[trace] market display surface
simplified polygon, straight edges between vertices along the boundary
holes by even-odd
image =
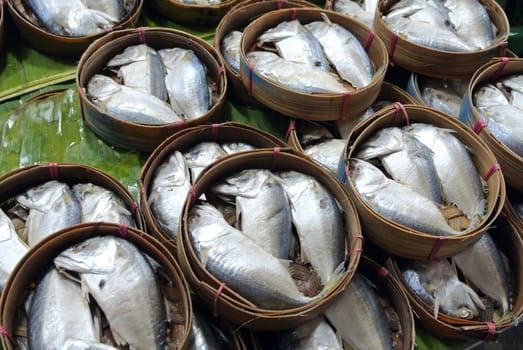
[[[8,0],[0,3],[0,349],[353,349],[480,349],[491,341],[505,349],[513,348],[521,330],[518,324],[523,312],[523,134],[523,76],[521,16],[514,1],[475,0],[283,1],[148,1],[132,0],[42,1]]]

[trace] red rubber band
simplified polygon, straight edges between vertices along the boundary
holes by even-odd
[[[6,329],[8,328],[2,327],[0,325],[0,335],[3,335],[7,337],[9,341],[13,344],[16,344],[15,340],[8,330]]]
[[[191,199],[190,204],[192,205],[196,202],[197,198],[198,197],[196,192],[194,188],[192,187],[191,187],[188,192],[189,192],[190,196],[191,194]]]
[[[213,123],[211,127],[211,141],[216,141],[218,136],[218,133],[220,125],[217,123]]]
[[[402,103],[398,102],[394,102],[393,105],[396,110],[394,117],[394,123],[396,122],[398,115],[400,111],[403,112],[404,119],[407,126],[410,124],[410,119],[407,111]]]
[[[139,192],[141,193],[139,194],[145,195],[146,193],[146,191],[144,187],[140,187]]]
[[[487,128],[487,124],[486,122],[482,120],[478,120],[475,125],[474,125],[472,129],[474,133],[479,134],[486,126]]]
[[[350,175],[350,170],[348,166],[346,165],[344,169],[344,172],[346,179],[349,179]]]
[[[488,329],[487,334],[484,339],[484,341],[492,341],[494,338],[496,331],[496,327],[494,323],[490,322],[486,322]]]
[[[271,166],[271,170],[274,170],[276,165],[276,163],[279,157],[281,149],[279,148],[281,147],[275,147],[273,148],[272,161]]]
[[[252,94],[252,87],[253,73],[254,67],[251,65],[248,66],[249,70],[248,87],[248,95],[251,96]]]
[[[139,39],[140,44],[144,44],[146,43],[145,30],[143,27],[140,27],[136,29],[137,33],[138,33]]]
[[[226,71],[225,66],[222,65],[219,69],[217,75],[217,85],[219,86],[221,82],[222,75],[224,75]]]
[[[219,297],[223,291],[224,287],[225,287],[225,283],[222,282],[216,292],[214,299],[214,306],[213,315],[214,317],[218,317],[219,316],[218,311],[217,304]]]
[[[506,57],[502,57],[501,60],[500,64],[497,70],[496,70],[491,78],[491,81],[495,81],[496,80],[501,76],[504,69],[509,61],[509,58]]]
[[[376,286],[379,287],[381,286],[386,278],[389,274],[390,273],[388,269],[383,266],[379,269],[376,282]]]
[[[215,48],[219,48],[219,42],[218,37],[215,37],[214,40],[214,46]]]
[[[393,34],[391,38],[391,41],[389,49],[389,55],[390,65],[393,66],[394,66],[393,59],[393,54],[397,43],[398,37],[398,35],[394,33]]]
[[[364,46],[363,45],[365,51],[368,52],[368,50],[373,41],[374,37],[375,37],[375,33],[372,31],[370,31],[365,43]]]
[[[506,49],[508,42],[506,41],[502,41],[501,43],[500,41],[498,55],[500,57],[506,57]]]
[[[50,175],[53,180],[59,180],[59,174],[58,167],[58,163],[54,162],[50,162],[52,163],[49,163],[49,167]]]
[[[137,205],[139,204],[135,201],[134,200],[131,206],[131,214],[134,218],[136,216],[139,205]]]
[[[111,26],[109,27],[108,27],[105,29],[106,33],[110,33],[113,32],[113,27]]]
[[[487,181],[488,181],[493,174],[497,171],[501,169],[501,167],[499,163],[496,163],[490,167],[487,172],[483,177],[484,180]]]
[[[119,226],[119,233],[121,238],[127,238],[128,234],[128,225],[122,224],[120,225]]]
[[[347,91],[346,90],[343,94],[342,106],[340,114],[339,120],[343,120],[347,117],[345,117],[348,107],[348,104],[350,93]]]
[[[290,15],[291,13],[290,19],[291,21],[296,19],[297,13],[297,9],[294,7],[290,9]]]
[[[332,2],[331,0],[327,0],[326,2],[325,9],[330,10],[332,10],[333,6]]]
[[[289,125],[285,135],[285,137],[287,140],[290,135],[292,131],[296,130],[295,125],[295,120],[291,120],[289,123]]]
[[[278,10],[283,8],[283,6],[285,2],[284,0],[278,0],[277,4],[277,8]]]
[[[176,126],[180,128],[184,126],[185,125],[185,121],[183,120],[178,120],[180,121],[176,121],[175,124]]]
[[[429,261],[433,261],[438,252],[441,248],[443,244],[443,242],[448,238],[445,236],[438,236],[438,238],[431,251],[427,259]]]

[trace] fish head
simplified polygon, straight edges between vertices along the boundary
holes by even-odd
[[[440,307],[443,312],[449,315],[457,318],[470,320],[478,317],[480,310],[485,310],[485,306],[475,291],[467,285],[456,278],[452,278],[441,284],[438,295]]]
[[[97,74],[92,77],[87,86],[87,91],[89,95],[97,101],[103,101],[121,90],[121,86],[117,82],[110,78],[101,74]]]
[[[378,168],[369,162],[354,158],[350,159],[349,166],[350,177],[354,183],[355,187],[360,191],[360,188],[364,190],[362,194],[367,195],[374,193],[382,188],[386,185],[387,179],[383,172]]]

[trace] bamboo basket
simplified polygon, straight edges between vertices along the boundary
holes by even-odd
[[[496,56],[505,56],[505,50],[509,32],[509,24],[507,16],[500,5],[494,0],[478,0],[486,7],[491,20],[498,29],[498,35],[493,39],[493,44],[484,49],[472,52],[452,52],[433,49],[418,45],[392,32],[384,21],[382,17],[398,0],[381,0],[378,4],[373,24],[376,33],[383,41],[389,53],[389,58],[392,63],[404,68],[409,71],[432,77],[449,78],[470,78],[478,68]]]
[[[1,326],[5,329],[1,336],[1,344],[5,350],[19,349],[11,342],[10,338],[19,336],[21,318],[28,293],[32,291],[46,270],[52,263],[54,258],[67,248],[93,237],[110,235],[124,238],[138,247],[141,251],[157,261],[164,270],[170,286],[164,283],[162,285],[166,298],[176,306],[176,317],[171,320],[169,339],[173,348],[180,349],[184,348],[191,327],[192,309],[188,286],[177,263],[165,247],[152,237],[139,230],[132,228],[123,229],[116,224],[102,223],[77,225],[61,231],[43,240],[27,253],[17,266],[9,279],[1,296],[0,305]]]
[[[225,0],[218,4],[208,5],[201,5],[184,3],[177,0],[153,0],[149,3],[157,12],[177,23],[196,26],[205,27],[216,25],[225,14],[236,4],[241,0]]]
[[[132,215],[137,229],[145,230],[145,220],[137,202],[132,197],[127,188],[110,175],[96,168],[86,165],[71,163],[42,163],[35,165],[17,169],[0,176],[0,204],[5,203],[15,196],[26,191],[30,188],[40,185],[48,181],[55,180],[72,185],[80,183],[91,183],[102,187],[111,191],[126,204],[126,208]]]
[[[216,27],[214,43],[214,47],[220,52],[223,38],[229,33],[234,30],[242,30],[254,19],[268,12],[284,8],[303,7],[317,7],[305,0],[286,0],[282,1],[274,0],[264,0],[260,1],[250,0],[241,1],[225,14]],[[248,95],[247,90],[241,80],[240,73],[234,69],[225,59],[224,64],[227,71],[228,82],[230,83],[229,91],[230,95],[243,102],[254,105],[259,105],[260,103]]]
[[[82,53],[92,42],[106,34],[105,32],[92,35],[75,37],[71,36],[53,34],[42,28],[38,20],[23,0],[7,0],[7,7],[13,21],[23,39],[40,51],[46,54],[56,56],[79,57]],[[143,5],[143,0],[125,0],[125,7],[126,11],[125,15],[120,22],[115,25],[111,30],[134,27],[138,21]]]
[[[502,168],[504,176],[508,186],[513,188],[518,191],[523,192],[523,180],[521,177],[521,172],[523,165],[523,158],[514,152],[502,143],[496,138],[485,124],[484,120],[474,105],[472,98],[475,89],[483,83],[489,83],[501,77],[511,74],[523,74],[523,59],[519,58],[497,58],[492,60],[478,69],[472,78],[460,112],[460,120],[471,127],[488,146],[496,156]]]
[[[388,58],[385,45],[373,32],[359,22],[336,12],[319,9],[305,8],[274,10],[251,22],[245,29],[242,38],[240,49],[240,77],[250,96],[256,99],[264,105],[287,116],[318,121],[330,121],[347,118],[353,118],[370,106],[377,97],[383,82],[388,64]],[[246,55],[255,44],[257,37],[266,30],[275,26],[284,21],[296,18],[303,24],[322,20],[321,13],[327,14],[331,21],[340,25],[354,34],[364,47],[368,47],[368,54],[376,72],[371,83],[363,88],[341,94],[307,94],[286,88],[269,80],[257,72],[247,61]]]
[[[344,158],[340,165],[338,176],[346,186],[358,210],[365,235],[378,246],[392,255],[415,260],[433,260],[453,255],[461,251],[481,237],[484,231],[489,228],[499,215],[503,207],[506,196],[505,182],[497,163],[496,157],[483,141],[467,127],[457,120],[439,111],[426,106],[410,105],[396,105],[385,109],[371,118],[359,124],[357,129],[352,132],[347,142]],[[412,229],[386,218],[379,214],[366,203],[362,199],[348,176],[348,160],[352,157],[354,150],[377,131],[382,128],[393,126],[400,126],[416,122],[428,123],[455,131],[454,135],[469,149],[472,160],[479,174],[486,179],[487,189],[486,197],[487,207],[484,219],[477,227],[460,235],[448,237],[440,237]],[[447,218],[450,225],[460,224],[464,216],[459,210],[450,207],[444,214]]]
[[[514,295],[512,303],[513,318],[490,323],[458,319],[439,312],[438,318],[434,317],[433,307],[419,298],[407,284],[401,274],[398,263],[394,257],[390,257],[388,263],[391,267],[392,273],[397,277],[411,304],[415,315],[425,329],[438,338],[451,339],[468,339],[475,338],[490,341],[494,340],[505,330],[516,325],[523,312],[523,241],[521,237],[521,227],[517,227],[510,216],[499,217],[493,230],[495,231],[491,236],[499,245],[502,252],[507,255],[512,277]]]
[[[188,214],[193,204],[189,197],[184,204],[183,216],[177,239],[177,254],[180,265],[191,287],[195,292],[216,314],[237,325],[238,329],[245,328],[261,331],[289,329],[320,315],[336,298],[351,279],[354,274],[360,258],[362,246],[360,231],[359,220],[354,207],[341,184],[326,170],[302,156],[295,154],[290,150],[268,149],[261,149],[241,153],[223,158],[219,160],[205,170],[193,186],[194,198],[197,198],[218,180],[244,169],[295,170],[313,176],[325,186],[334,196],[342,208],[346,229],[346,237],[347,253],[346,263],[347,269],[333,287],[327,293],[316,300],[304,306],[289,309],[275,310],[263,309],[258,307],[224,284],[206,270],[197,257],[190,242],[188,230]]]
[[[160,165],[176,150],[183,152],[185,150],[196,145],[201,142],[211,141],[218,142],[243,142],[248,143],[258,148],[286,147],[285,143],[272,135],[250,126],[233,122],[227,122],[221,124],[203,125],[185,129],[175,133],[169,137],[156,148],[150,155],[143,166],[139,176],[140,198],[141,209],[144,214],[145,219],[149,232],[169,248],[169,250],[176,256],[176,242],[158,223],[149,203],[151,187],[154,177],[155,172]]]
[[[214,48],[205,41],[191,34],[174,29],[157,27],[159,28],[143,28],[118,31],[108,34],[91,44],[84,53],[78,65],[76,77],[76,86],[79,92],[83,117],[87,125],[102,139],[112,145],[122,148],[146,152],[150,152],[166,138],[175,132],[183,128],[204,124],[214,118],[218,118],[223,109],[226,99],[227,80],[224,73],[222,57]],[[212,105],[209,111],[201,117],[180,123],[171,123],[159,125],[148,125],[125,121],[105,113],[86,96],[86,87],[90,79],[96,74],[100,72],[109,60],[115,55],[123,51],[126,47],[144,43],[155,49],[178,47],[193,50],[208,70],[207,76],[212,88]]]

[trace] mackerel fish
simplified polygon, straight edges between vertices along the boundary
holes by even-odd
[[[379,300],[379,296],[366,278],[358,272],[356,272],[350,282],[341,294],[325,312],[326,317],[336,330],[344,341],[349,344],[351,349],[376,349],[374,350],[387,349],[392,350],[393,346],[391,334],[391,329],[384,309]]]
[[[464,100],[469,81],[465,79],[447,79],[429,78],[422,84],[421,91],[422,98],[427,105],[450,115],[456,118],[459,118],[460,111]]]
[[[84,340],[74,339],[67,339],[64,344],[60,350],[117,350],[117,348],[103,343]]]
[[[288,270],[288,262],[279,259],[271,255],[249,238],[244,235],[238,230],[228,224],[220,212],[210,203],[195,205],[191,210],[188,217],[189,236],[192,245],[203,266],[216,278],[252,302],[260,307],[270,309],[283,309],[301,306],[310,303],[315,298],[303,295],[298,289]]]
[[[452,28],[473,47],[474,50],[480,50],[488,47],[492,44],[494,35],[493,30],[493,25],[486,8],[482,3],[476,0],[443,0],[443,4],[448,10],[448,14]]]
[[[99,11],[106,14],[115,19],[119,22],[124,16],[124,0],[83,0],[83,1],[88,9],[93,10]]]
[[[221,44],[221,52],[224,58],[229,65],[238,73],[240,69],[240,50],[241,40],[243,33],[240,31],[234,30],[225,35]]]
[[[373,28],[374,15],[376,8],[374,3],[374,8],[372,8],[372,1],[365,1],[360,4],[360,1],[346,0],[335,0],[333,3],[333,9],[334,11],[355,19],[358,20],[368,27]]]
[[[186,348],[190,350],[232,350],[233,346],[220,329],[207,317],[203,311],[194,306],[193,311],[191,329]]]
[[[215,142],[201,142],[185,150],[183,154],[186,160],[187,165],[190,170],[191,175],[192,183],[195,183],[203,170],[217,160],[227,155],[225,151],[221,146],[221,145]]]
[[[295,350],[307,350],[311,349],[322,350],[343,350],[343,347],[334,330],[322,315],[307,322],[287,331],[277,332],[275,339],[276,350],[283,350],[291,349]]]
[[[343,156],[343,152],[346,144],[345,140],[336,138],[332,138],[332,139],[304,148],[304,153],[325,167],[329,170],[334,174],[336,174],[338,170],[340,160]]]
[[[117,345],[127,345],[132,349],[164,349],[166,341],[167,321],[166,308],[159,285],[150,264],[144,255],[129,241],[113,236],[101,236],[88,239],[63,251],[53,261],[58,270],[79,273],[83,290],[92,296],[106,317],[114,338]]]
[[[2,209],[0,209],[0,250],[1,254],[0,263],[0,292],[2,291],[10,275],[18,262],[19,262],[29,249],[29,247],[20,239],[12,222]]]
[[[96,74],[89,82],[87,88],[87,93],[93,102],[101,108],[101,110],[116,118],[136,123],[154,125],[158,125],[183,121],[183,117],[175,113],[167,103],[147,93],[119,84],[112,79],[104,75]]]

